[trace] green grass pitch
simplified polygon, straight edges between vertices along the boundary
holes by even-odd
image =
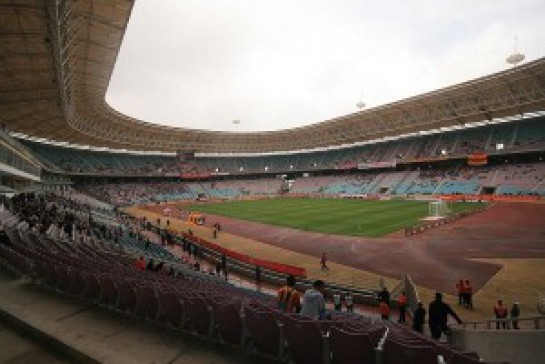
[[[195,205],[188,208],[192,211],[197,211],[219,215],[237,219],[263,223],[272,225],[331,234],[371,237],[377,237],[415,225],[423,218],[428,216],[428,202],[399,200],[385,201],[356,200],[352,199],[327,199],[293,198],[291,199],[275,199],[234,201]],[[452,212],[457,212],[475,208],[477,204],[473,203],[453,203],[448,205]]]

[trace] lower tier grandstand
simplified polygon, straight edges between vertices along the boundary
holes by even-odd
[[[358,197],[373,195],[396,196],[419,195],[488,195],[521,196],[545,196],[545,163],[527,163],[515,164],[505,163],[501,164],[477,167],[462,165],[455,167],[399,171],[374,172],[358,171],[341,174],[300,177],[290,181],[280,178],[263,177],[254,179],[224,180],[209,182],[186,182],[177,180],[156,182],[125,182],[85,183],[79,186],[86,192],[115,205],[128,205],[181,200],[193,200],[203,197],[217,199],[234,199],[255,196],[272,196],[283,195],[290,196],[311,195],[315,196]]]

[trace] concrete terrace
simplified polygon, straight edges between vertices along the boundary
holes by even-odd
[[[143,322],[134,318],[110,312],[84,301],[49,291],[28,281],[12,278],[8,273],[0,271],[0,341],[2,349],[0,353],[0,363],[99,363],[212,364],[254,363],[262,360],[217,344],[203,341],[183,333],[170,330],[150,322]],[[32,341],[3,329],[7,325],[34,337]]]

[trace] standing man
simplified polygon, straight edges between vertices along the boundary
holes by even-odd
[[[255,270],[255,274],[256,284],[259,285],[260,285],[261,281],[261,267],[258,265],[256,265]]]
[[[327,263],[327,257],[325,252],[323,252],[322,255],[320,262],[321,264],[321,270],[329,270],[329,269],[326,263]]]
[[[301,315],[310,317],[315,320],[320,320],[325,318],[325,302],[324,298],[325,284],[322,280],[316,280],[313,284],[313,288],[306,291],[303,297],[303,303],[301,311]]]
[[[426,311],[423,306],[422,302],[418,302],[417,307],[414,314],[413,321],[413,330],[419,332],[419,333],[423,333],[423,328],[425,321]]]
[[[473,291],[472,285],[469,280],[465,280],[464,286],[465,306],[469,309],[473,309],[472,295]]]
[[[341,295],[338,293],[337,293],[333,295],[333,300],[334,310],[339,312],[342,311],[342,306]]]
[[[429,325],[432,337],[438,341],[441,337],[442,333],[448,333],[448,328],[447,324],[449,315],[452,316],[460,325],[462,321],[459,317],[451,308],[448,304],[443,302],[441,293],[437,292],[435,300],[430,303],[429,308]]]
[[[406,310],[407,302],[407,297],[405,291],[403,291],[398,297],[397,301],[399,312],[399,316],[398,323],[405,323]]]
[[[520,311],[519,304],[518,302],[514,302],[510,312],[510,317],[512,321],[513,327],[513,329],[518,330],[520,329],[518,325],[518,319],[520,315]]]
[[[354,312],[354,306],[353,297],[350,292],[349,290],[345,295],[345,301],[347,312]]]
[[[380,301],[379,304],[379,310],[382,320],[389,320],[390,313],[390,309],[389,305],[385,302],[384,301]]]
[[[289,313],[297,313],[301,311],[300,297],[299,293],[295,288],[296,281],[294,275],[289,275],[286,279],[286,285],[282,287],[278,290],[277,300],[278,308],[284,312]]]
[[[219,260],[218,260],[215,265],[216,275],[219,276],[220,276],[222,267],[221,261]]]
[[[378,301],[380,302],[384,302],[389,305],[390,299],[390,294],[386,287],[383,287],[383,289],[377,296]]]
[[[458,295],[459,300],[458,304],[460,305],[464,305],[465,307],[465,296],[464,298],[465,293],[464,280],[462,279],[461,278],[457,284],[456,282],[456,287]]]
[[[498,300],[495,306],[494,305],[494,310],[495,318],[498,320],[504,320],[507,318],[508,312],[507,314],[507,309],[503,303],[502,299]],[[497,321],[496,324],[496,329],[500,329],[501,325],[502,329],[506,329],[506,321]]]

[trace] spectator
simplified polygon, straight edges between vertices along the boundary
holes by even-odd
[[[342,311],[342,303],[340,294],[337,293],[333,295],[333,300],[334,310],[339,312]]]
[[[414,314],[413,321],[413,330],[419,332],[419,333],[423,333],[423,328],[425,321],[426,311],[423,306],[422,302],[418,302],[417,307]]]
[[[141,257],[135,262],[135,266],[138,270],[145,271],[146,269],[146,264],[145,260],[143,256],[139,256]]]
[[[389,305],[390,299],[390,294],[386,287],[383,287],[383,289],[377,296],[378,301],[380,302],[384,302]]]
[[[385,320],[389,320],[390,313],[390,309],[389,305],[385,302],[384,301],[380,301],[379,304],[379,311],[382,319]]]
[[[160,262],[159,262],[155,268],[155,271],[159,272],[162,271],[162,270],[164,266],[164,262],[162,261]]]
[[[279,309],[287,313],[300,312],[301,310],[300,296],[298,291],[295,289],[295,285],[296,281],[294,275],[289,275],[286,280],[286,285],[282,287],[278,290],[277,301]]]
[[[464,305],[465,307],[465,301],[464,297],[465,293],[465,289],[464,280],[462,279],[461,278],[457,284],[456,282],[456,288],[458,295],[459,300],[458,304],[460,305]]]
[[[508,313],[507,309],[503,303],[502,299],[498,300],[495,306],[494,307],[494,312],[496,320],[504,320],[502,321],[497,321],[496,324],[496,329],[500,329],[501,325],[502,329],[506,329],[506,320]]]
[[[261,282],[261,267],[258,265],[256,265],[255,270],[255,279],[257,284],[260,284]]]
[[[465,280],[464,289],[464,297],[465,307],[467,307],[469,309],[473,309],[472,296],[473,290],[472,285],[469,280]]]
[[[350,292],[349,290],[345,295],[345,301],[347,312],[354,312],[354,306],[353,297]]]
[[[226,255],[223,253],[222,252],[221,259],[221,266],[224,271],[226,270],[227,266],[227,262]]]
[[[322,280],[316,280],[313,284],[313,288],[307,290],[303,297],[303,303],[301,311],[301,315],[307,316],[313,319],[317,320],[325,318],[325,302],[324,298],[325,284]]]
[[[442,333],[449,334],[449,330],[447,325],[448,321],[448,315],[452,316],[458,323],[462,323],[462,321],[456,313],[452,310],[450,306],[442,301],[442,294],[437,291],[435,300],[430,303],[429,308],[429,322],[428,322],[433,339],[439,340],[442,334]]]
[[[153,259],[150,259],[148,262],[147,267],[146,265],[146,270],[150,271],[154,271],[155,269],[155,265]]]
[[[518,325],[518,319],[520,315],[520,309],[519,304],[518,302],[514,302],[510,312],[510,317],[513,325],[513,329],[517,330],[520,329]]]
[[[222,265],[220,260],[218,260],[215,265],[215,269],[217,277],[218,276],[220,276],[221,272]]]
[[[325,252],[323,252],[322,255],[320,262],[321,264],[321,270],[329,270],[328,266],[327,265],[327,257]]]
[[[200,263],[197,261],[196,260],[193,266],[194,270],[196,271],[200,271]]]
[[[405,291],[403,291],[398,297],[397,301],[399,312],[399,317],[398,322],[401,323],[405,323],[406,310],[407,302],[407,297]]]

